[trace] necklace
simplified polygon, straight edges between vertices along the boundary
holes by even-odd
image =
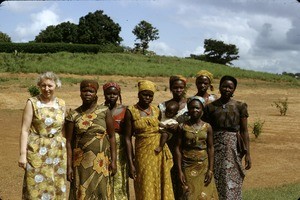
[[[151,114],[152,112],[151,106],[149,106],[149,108],[145,109],[141,108],[137,103],[136,106],[140,111],[144,112],[147,116]],[[148,111],[146,110],[148,109]]]
[[[197,134],[198,134],[200,130],[195,128],[195,126],[194,125],[196,124],[198,129],[199,127],[201,130],[201,124],[199,125],[197,121],[197,123],[193,124],[190,122],[189,123],[190,127],[192,128],[194,133]]]

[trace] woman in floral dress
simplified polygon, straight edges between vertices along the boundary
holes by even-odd
[[[45,72],[39,76],[37,85],[40,87],[40,95],[28,99],[23,115],[21,136],[20,141],[20,151],[19,166],[23,168],[25,172],[23,187],[23,193],[22,198],[27,200],[31,199],[56,200],[61,200],[66,199],[66,141],[62,134],[63,130],[65,111],[65,101],[54,96],[54,90],[62,85],[58,77],[53,72]]]
[[[160,112],[157,106],[151,105],[156,87],[154,83],[150,81],[145,80],[138,83],[138,87],[139,91],[138,95],[139,101],[134,105],[127,108],[125,115],[125,138],[126,142],[129,168],[129,175],[134,181],[136,200],[173,200],[174,198],[171,179],[170,170],[173,164],[171,152],[166,144],[160,153],[155,153],[155,148],[159,146],[161,135],[159,132],[159,124]],[[132,135],[135,137],[135,152],[133,153]]]
[[[114,122],[114,126],[116,134],[115,133],[116,140],[117,162],[117,172],[113,178],[114,200],[125,200],[129,199],[128,171],[127,166],[127,158],[125,142],[124,125],[124,117],[126,109],[126,106],[122,105],[121,90],[120,86],[114,82],[109,82],[103,85],[103,89],[105,100],[105,105],[108,106],[111,111]],[[116,102],[119,100],[120,104]]]
[[[105,106],[97,105],[97,91],[99,87],[98,82],[91,80],[83,80],[80,85],[80,94],[82,101],[82,105],[69,113],[66,119],[67,155],[68,153],[67,172],[68,180],[71,182],[69,199],[74,199],[96,200],[100,199],[104,200],[113,199],[113,192],[111,178],[116,172],[116,153],[113,120],[110,110]]]

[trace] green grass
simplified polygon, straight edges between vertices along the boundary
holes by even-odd
[[[296,183],[292,184],[289,184],[278,187],[271,188],[267,188],[257,189],[247,190],[243,192],[243,200],[298,200],[300,197],[300,183]]]
[[[224,75],[232,75],[238,78],[244,78],[260,80],[279,83],[283,82],[289,85],[300,86],[300,81],[289,76],[277,75],[275,74],[241,69],[237,67],[233,67],[205,62],[197,60],[174,57],[160,56],[146,56],[137,54],[125,53],[102,53],[94,54],[72,53],[60,52],[62,53],[46,54],[42,54],[10,53],[0,53],[0,72],[25,73],[40,73],[46,71],[52,71],[56,73],[62,73],[86,75],[92,74],[95,75],[116,75],[137,76],[141,77],[150,76],[163,76],[168,77],[171,75],[181,74],[187,77],[193,77],[200,69],[206,69],[213,73],[215,78],[219,78]]]

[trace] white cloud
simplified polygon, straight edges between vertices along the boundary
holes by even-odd
[[[173,49],[166,44],[162,42],[154,41],[149,43],[149,50],[154,51],[156,54],[161,55],[174,56],[176,55],[176,51],[177,50]]]

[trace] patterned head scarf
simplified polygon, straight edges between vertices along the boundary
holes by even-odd
[[[193,96],[189,98],[188,99],[187,104],[189,104],[194,100],[195,100],[199,101],[202,105],[204,108],[205,104],[205,99],[203,97],[197,96]]]
[[[138,91],[140,92],[146,90],[152,91],[154,94],[156,91],[156,87],[155,83],[152,82],[147,80],[142,80],[138,82]]]
[[[169,80],[169,86],[171,89],[173,85],[176,81],[180,80],[184,82],[184,83],[186,87],[187,80],[184,76],[180,75],[173,75],[175,76],[171,76]]]
[[[93,80],[83,80],[82,82],[81,80],[80,86],[80,90],[81,90],[86,87],[90,87],[96,90],[97,92],[99,88],[99,85],[97,81]]]
[[[115,82],[109,82],[103,85],[103,91],[104,91],[109,88],[111,87],[115,87],[120,93],[121,91],[121,89],[119,85]]]
[[[119,94],[119,100],[121,105],[122,103],[121,89],[120,86],[115,82],[107,82],[107,83],[103,85],[103,92],[105,92],[105,90],[111,87],[114,87],[118,90]]]
[[[211,84],[213,81],[213,74],[206,70],[201,70],[196,74],[196,78],[201,77],[199,76],[204,76],[208,78],[210,81]]]

